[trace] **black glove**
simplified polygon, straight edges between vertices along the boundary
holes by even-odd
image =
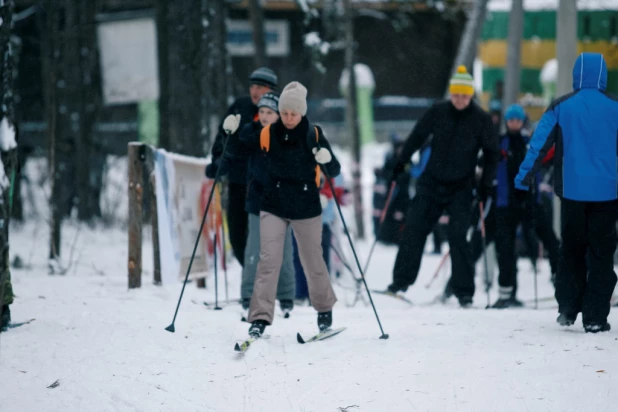
[[[218,167],[218,162],[215,162],[211,163],[206,166],[205,173],[206,177],[211,178],[209,179],[214,179],[216,176],[217,171]]]
[[[515,189],[513,195],[515,202],[516,202],[521,205],[525,205],[529,202],[531,194],[528,190]]]
[[[513,199],[515,206],[520,208],[522,212],[524,217],[529,223],[533,228],[536,224],[535,213],[535,197],[533,192],[523,190],[515,189],[513,195]]]
[[[487,202],[488,198],[495,198],[495,193],[496,189],[494,185],[490,185],[490,186],[482,184],[476,189],[476,197],[478,201],[485,203]]]
[[[404,163],[400,163],[398,162],[395,166],[392,172],[391,177],[389,181],[389,186],[398,179],[398,177],[402,175],[405,172],[406,168],[406,164]]]

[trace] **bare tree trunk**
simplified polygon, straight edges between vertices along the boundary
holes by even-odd
[[[17,168],[17,147],[9,147],[6,143],[7,136],[0,136],[5,143],[0,156],[0,165],[5,176],[0,182],[0,318],[2,318],[3,307],[13,302],[12,286],[10,281],[9,248],[9,225],[11,210],[11,191],[10,180]],[[0,4],[0,17],[3,23],[0,27],[0,120],[6,120],[11,125],[15,125],[14,100],[14,60],[12,55],[13,51],[11,47],[11,31],[14,12],[14,0],[8,0]]]
[[[207,89],[209,102],[209,142],[209,151],[213,143],[219,125],[228,108],[228,100],[230,84],[231,70],[226,44],[227,34],[227,28],[225,22],[227,18],[227,7],[225,2],[216,2],[210,2],[211,34],[210,51],[208,57],[208,69],[213,73],[212,78],[206,80]]]
[[[505,87],[503,103],[502,107],[504,111],[509,105],[517,102],[520,88],[521,60],[521,45],[523,34],[523,23],[524,15],[523,0],[513,0],[511,13],[509,15],[509,25],[508,40],[507,59],[505,73]]]
[[[265,31],[264,27],[265,23],[263,10],[259,0],[249,0],[249,12],[252,24],[253,32],[253,38],[255,50],[254,62],[256,67],[266,66],[267,62],[266,50]]]
[[[78,77],[70,80],[79,91],[79,109],[80,135],[75,137],[79,155],[77,159],[78,207],[78,219],[90,222],[94,217],[101,217],[100,198],[105,157],[100,145],[93,144],[93,127],[97,119],[101,105],[100,84],[100,75],[95,18],[99,0],[80,0],[77,6],[78,30],[76,34],[78,47],[76,59],[79,73]]]
[[[485,20],[486,11],[489,0],[476,0],[473,7],[471,15],[468,17],[462,38],[452,70],[453,75],[455,74],[458,66],[463,64],[471,74],[477,51],[478,42],[482,31],[482,27]],[[445,92],[445,96],[448,97],[448,84]]]
[[[63,172],[58,166],[58,159],[60,151],[58,112],[60,108],[58,104],[59,96],[59,89],[63,81],[59,70],[60,52],[60,6],[57,0],[41,0],[41,6],[37,14],[41,43],[42,63],[43,93],[45,104],[45,116],[47,127],[49,154],[48,161],[51,193],[50,204],[50,246],[49,259],[56,260],[60,255],[61,231],[63,212],[62,202],[63,198],[62,183]]]
[[[0,98],[2,104],[0,107],[0,119],[7,118],[12,125],[15,121],[14,104],[14,72],[15,68],[13,65],[15,61],[13,57],[14,51],[11,44],[11,31],[12,21],[14,14],[14,0],[7,0],[3,2],[0,0],[0,17],[2,20],[2,25],[0,25]]]
[[[351,6],[351,0],[345,0],[345,16],[346,38],[345,63],[349,78],[347,91],[346,122],[352,139],[353,161],[352,171],[353,181],[353,195],[356,225],[358,238],[363,239],[365,235],[364,232],[364,221],[363,217],[361,161],[361,146],[359,129],[357,115],[357,105],[356,78],[354,66],[355,62],[354,43],[354,12]]]
[[[169,42],[168,17],[168,0],[157,0],[156,7],[156,18],[158,58],[158,72],[160,89],[158,107],[159,105],[159,146],[170,151],[169,121],[168,117],[169,107]]]
[[[194,156],[203,156],[208,133],[203,117],[203,95],[209,91],[203,89],[203,80],[211,74],[205,68],[207,59],[205,43],[210,41],[208,26],[210,24],[207,12],[210,0],[202,0],[201,7],[196,10],[195,2],[188,0],[168,2],[165,7],[159,2],[160,7],[167,9],[165,16],[158,13],[159,20],[156,24],[165,25],[166,36],[159,39],[159,59],[167,59],[167,72],[162,74],[160,88],[167,101],[160,110],[160,118],[166,117],[167,130],[161,130],[161,136],[166,148],[174,152]]]

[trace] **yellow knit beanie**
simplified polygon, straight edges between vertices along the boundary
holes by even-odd
[[[464,65],[460,65],[457,69],[457,73],[451,78],[449,86],[449,94],[459,94],[473,96],[475,91],[474,88],[474,80],[472,76],[468,73],[466,68]]]

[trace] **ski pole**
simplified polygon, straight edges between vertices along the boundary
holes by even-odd
[[[491,283],[489,277],[489,271],[487,258],[486,247],[485,218],[483,208],[483,203],[481,200],[479,203],[480,215],[479,220],[481,232],[482,245],[484,265],[485,277],[485,288],[487,296],[487,305],[486,309],[491,306],[490,295],[490,289]]]
[[[219,310],[223,309],[218,305],[218,272],[217,251],[217,243],[218,237],[216,232],[215,230],[214,239],[214,257],[213,255],[214,261],[215,293],[215,305],[214,310]]]
[[[209,208],[211,204],[217,181],[219,180],[222,168],[220,165],[217,170],[211,191],[204,211],[203,216],[188,266],[186,274],[181,291],[175,311],[172,323],[164,329],[173,333],[175,332],[175,322],[179,308],[193,263],[199,242],[207,217]],[[230,133],[226,131],[226,137],[222,152],[221,159],[223,160],[229,140]]]
[[[381,334],[380,339],[388,339],[389,335],[384,332],[383,328],[381,323],[369,289],[356,252],[354,247],[353,242],[348,229],[332,182],[324,166],[320,165],[321,168],[329,185],[335,201],[339,215],[342,221],[343,226],[351,248],[359,271],[370,301],[372,307],[382,335]]]
[[[379,224],[378,232],[376,237],[370,249],[366,263],[364,268],[363,273],[367,273],[368,268],[375,248],[377,243],[382,235],[383,225],[391,200],[396,184],[394,180],[390,186],[384,206],[380,217]]]
[[[222,265],[224,272],[224,281],[225,291],[226,303],[229,303],[228,284],[227,261],[227,256],[226,249],[227,247],[226,242],[225,221],[223,218],[224,214],[221,212],[222,219],[221,220],[221,227],[222,237],[221,241],[223,254],[222,259]],[[219,190],[219,195],[221,200],[221,190]]]
[[[351,273],[354,280],[360,280],[355,277],[354,272],[354,271],[342,254],[331,242],[331,249],[339,259],[347,270]]]
[[[432,278],[426,285],[426,290],[427,288],[428,290],[435,280],[439,275],[440,270],[441,270],[450,254],[450,250],[445,253],[440,262]]]
[[[331,243],[331,248],[347,270],[349,271],[351,276],[355,282],[355,292],[356,292],[355,296],[354,301],[351,305],[349,304],[346,306],[350,307],[354,307],[357,301],[362,300],[367,306],[367,303],[362,296],[361,290],[361,286],[362,280],[354,275],[354,271],[341,252]]]
[[[538,258],[534,261],[533,260],[534,280],[534,287],[535,305],[535,309],[538,309],[538,268],[537,264],[539,260],[543,255],[543,250],[542,243],[539,243],[539,254]]]

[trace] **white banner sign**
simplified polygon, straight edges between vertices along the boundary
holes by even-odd
[[[162,282],[169,283],[184,280],[207,202],[214,180],[206,178],[204,174],[206,160],[173,154],[159,149],[155,157],[155,169],[160,253]],[[223,228],[223,215],[219,190],[215,190],[205,226],[201,234],[200,242],[191,267],[190,279],[205,278],[214,264],[215,241],[214,237],[217,233],[217,254],[222,258],[218,259],[219,268],[224,269],[222,234]]]

